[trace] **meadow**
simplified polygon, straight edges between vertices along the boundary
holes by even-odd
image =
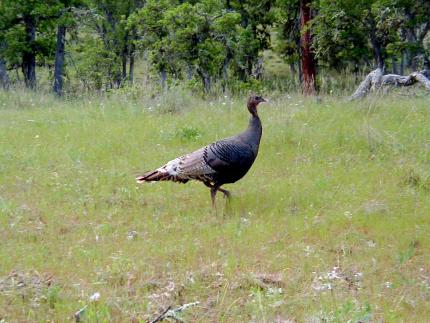
[[[85,308],[80,318],[84,322],[148,322],[170,306],[174,308],[187,303],[200,302],[179,314],[186,322],[425,322],[430,316],[430,100],[428,96],[403,96],[396,94],[354,102],[338,97],[323,96],[320,100],[305,99],[299,95],[273,94],[259,110],[264,130],[259,155],[251,171],[239,182],[226,186],[234,196],[229,204],[218,194],[218,213],[212,210],[208,188],[200,183],[162,183],[136,185],[135,176],[215,140],[236,134],[247,126],[249,115],[245,108],[245,97],[201,100],[179,92],[160,97],[138,99],[122,95],[60,101],[51,96],[22,91],[0,92],[0,322],[69,322],[79,309]]]

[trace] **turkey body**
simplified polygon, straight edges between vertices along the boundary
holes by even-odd
[[[258,154],[260,140],[262,135],[262,128],[260,119],[258,117],[256,120],[252,117],[249,128],[240,135],[215,142],[205,147],[207,151],[206,163],[214,170],[211,181],[216,185],[222,186],[221,185],[235,182],[242,178],[249,170],[253,164]]]
[[[248,106],[251,116],[248,127],[245,131],[235,136],[231,137],[212,143],[193,152],[174,159],[162,166],[152,171],[146,173],[136,178],[137,182],[171,181],[185,183],[191,180],[197,180],[202,182],[211,189],[212,204],[215,205],[215,196],[217,191],[223,192],[226,196],[230,195],[228,191],[220,188],[223,184],[234,183],[243,177],[249,170],[253,164],[258,154],[259,146],[262,134],[262,125],[256,109],[258,103],[266,101],[258,96],[252,96],[248,101]]]

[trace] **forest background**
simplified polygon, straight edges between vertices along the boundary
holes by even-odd
[[[423,0],[362,0],[358,1],[340,0],[275,0],[214,1],[130,0],[125,1],[103,0],[30,0],[3,0],[0,5],[0,86],[20,85],[37,90],[52,88],[59,95],[75,96],[87,93],[110,91],[138,86],[156,92],[179,84],[195,92],[233,94],[249,91],[291,91],[302,86],[305,93],[339,91],[346,87],[352,88],[360,79],[362,72],[366,74],[376,67],[398,74],[430,67],[430,42],[428,34],[430,27],[430,2]]]

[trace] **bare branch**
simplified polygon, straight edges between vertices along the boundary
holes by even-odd
[[[190,303],[184,304],[174,309],[171,309],[171,305],[158,316],[158,317],[151,321],[151,323],[154,323],[162,321],[167,318],[171,318],[177,321],[178,322],[183,322],[183,320],[177,315],[190,307],[195,306],[200,304],[201,303],[197,301]]]
[[[165,315],[171,308],[171,306],[168,306],[162,313],[149,323],[154,323],[162,321],[165,317]]]

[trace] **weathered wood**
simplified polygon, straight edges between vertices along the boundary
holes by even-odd
[[[430,90],[430,82],[429,78],[428,78],[423,74],[425,73],[419,72],[415,72],[410,75],[413,76],[416,81],[422,83],[429,92]]]
[[[371,91],[379,90],[381,87],[388,86],[411,86],[417,83],[421,83],[429,92],[430,90],[430,70],[426,70],[418,71],[412,73],[406,76],[394,74],[390,74],[382,75],[382,70],[379,68],[368,74],[358,87],[351,97],[350,100],[360,99],[364,97]]]
[[[375,89],[380,86],[382,71],[379,67],[377,69],[369,73],[366,77],[360,84],[359,86],[351,97],[351,99],[359,99],[367,95],[371,88]]]

